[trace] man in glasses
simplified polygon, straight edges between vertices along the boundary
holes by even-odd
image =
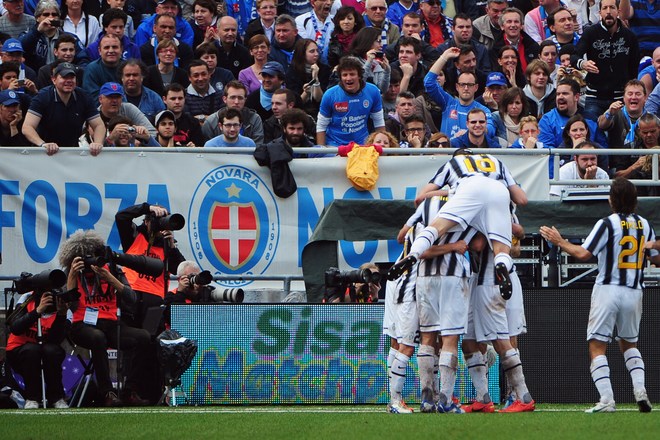
[[[388,8],[385,0],[366,0],[365,14],[363,16],[365,22],[365,26],[369,26],[377,28],[381,31],[381,36],[382,50],[385,51],[388,45],[392,45],[396,43],[400,36],[400,31],[398,26],[390,21],[386,16]]]
[[[451,148],[501,148],[495,137],[487,136],[487,122],[486,113],[481,109],[476,108],[469,111],[467,117],[467,132],[462,135],[451,140]]]
[[[417,114],[413,114],[404,120],[404,137],[402,137],[400,144],[400,148],[422,148],[426,145],[429,131],[422,117]]]
[[[204,144],[204,147],[243,147],[256,148],[255,142],[251,139],[244,136],[240,135],[242,120],[242,116],[239,110],[230,108],[226,108],[219,112],[218,123],[219,127],[222,131],[222,134],[211,139]]]
[[[439,131],[447,134],[451,137],[457,137],[465,133],[467,129],[467,115],[470,110],[477,108],[482,109],[486,116],[488,135],[495,136],[495,128],[490,116],[491,111],[474,100],[478,87],[476,74],[472,72],[461,72],[456,83],[457,98],[453,97],[443,89],[437,81],[438,76],[449,59],[457,58],[462,52],[459,48],[453,47],[446,50],[432,66],[424,81],[426,91],[432,100],[436,102],[442,111],[442,124]]]
[[[453,37],[453,21],[442,13],[442,9],[441,0],[422,0],[420,3],[420,9],[423,20],[423,25],[425,32],[428,36],[428,40],[432,47],[436,48]]]

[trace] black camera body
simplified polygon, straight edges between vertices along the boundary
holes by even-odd
[[[146,216],[150,220],[151,230],[156,232],[163,231],[172,231],[181,230],[185,225],[185,219],[182,214],[175,213],[160,217],[152,215]]]
[[[162,275],[164,271],[164,264],[162,260],[142,255],[123,254],[114,252],[109,246],[106,246],[99,255],[85,255],[83,259],[85,266],[85,270],[90,271],[92,266],[102,267],[109,263],[114,263],[131,269],[139,273],[154,277]]]
[[[196,285],[201,286],[210,284],[214,280],[212,275],[208,269],[197,274],[192,274],[188,276],[191,285]]]
[[[372,272],[368,269],[358,269],[350,271],[342,271],[334,267],[332,267],[325,271],[325,288],[324,303],[334,302],[338,297],[342,303],[347,289],[353,301],[363,302],[357,294],[363,292],[365,287],[370,283],[379,283],[381,278],[381,274]],[[363,285],[359,292],[357,292],[354,285],[356,283],[362,283]]]

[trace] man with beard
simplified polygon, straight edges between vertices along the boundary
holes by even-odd
[[[593,154],[589,154],[589,150],[599,148],[591,142],[585,141],[577,145],[574,149],[583,150],[588,150],[581,153],[576,153],[573,160],[563,165],[559,170],[559,180],[605,180],[609,179],[608,173],[597,165],[597,155]],[[563,188],[578,188],[584,186],[578,185],[551,185],[549,193],[552,196],[560,197]]]
[[[268,143],[282,136],[283,134],[283,127],[281,123],[281,119],[284,114],[295,107],[296,99],[296,93],[288,89],[279,89],[273,92],[271,103],[273,115],[263,122],[264,142]],[[304,131],[306,136],[313,141],[316,137],[316,128],[314,119],[305,113],[307,117],[304,121]]]
[[[284,111],[279,120],[282,128],[282,135],[265,145],[265,148],[270,151],[295,148],[301,148],[320,147],[312,142],[305,134],[305,126],[310,118],[304,111],[294,108]],[[320,154],[297,154],[293,153],[292,158],[323,157],[326,155]]]
[[[578,103],[580,95],[580,87],[575,80],[568,78],[564,78],[559,82],[556,92],[556,107],[543,115],[539,123],[539,131],[538,142],[542,143],[545,148],[558,148],[562,142],[562,132],[568,120],[578,112]],[[601,131],[599,131],[595,122],[588,119],[586,120],[591,136],[590,140],[595,141],[603,147],[607,147],[607,141]],[[608,169],[607,162],[607,156],[602,155],[598,157],[600,166],[604,169]],[[551,179],[553,176],[553,170],[552,161],[549,162],[549,173]]]
[[[328,89],[323,96],[321,103],[317,121],[317,144],[335,146],[346,145],[353,141],[359,144],[363,144],[369,134],[367,120],[371,118],[375,131],[385,131],[381,97],[380,92],[375,85],[362,80],[363,74],[362,63],[354,57],[342,57],[337,67],[337,72],[340,79],[339,84]]]
[[[628,80],[636,78],[639,60],[639,46],[636,35],[622,24],[619,18],[619,12],[616,0],[601,0],[600,5],[600,10],[601,23],[586,29],[577,45],[575,54],[571,56],[571,64],[579,69],[587,71],[586,81],[587,85],[584,117],[595,121],[609,106],[612,101],[622,99],[624,86]]]
[[[623,101],[614,101],[605,113],[598,118],[598,127],[608,133],[609,148],[634,148],[638,138],[636,131],[638,120],[642,115],[647,96],[644,85],[637,79],[629,80],[624,89]],[[616,177],[628,177],[633,170],[632,165],[640,158],[636,156],[621,156],[617,155],[610,158],[610,166]]]

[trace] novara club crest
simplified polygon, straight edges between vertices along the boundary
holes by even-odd
[[[215,276],[230,275],[263,274],[272,262],[276,252],[279,240],[279,214],[276,200],[266,183],[248,168],[232,165],[225,165],[217,168],[208,173],[200,182],[194,193],[189,212],[188,232],[197,263],[204,270],[210,270]],[[244,281],[219,281],[220,285],[233,287],[249,284],[250,280]]]

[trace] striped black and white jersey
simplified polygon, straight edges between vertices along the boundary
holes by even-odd
[[[442,188],[446,185],[454,189],[462,179],[477,175],[482,175],[494,180],[501,182],[507,187],[517,184],[516,183],[508,168],[500,160],[493,156],[485,154],[478,155],[458,155],[443,165],[437,172],[430,182]]]
[[[655,232],[646,219],[636,214],[627,215],[621,214],[613,214],[598,221],[582,245],[582,247],[598,257],[598,273],[595,284],[625,286],[635,289],[640,289],[644,287],[643,278],[643,271],[646,264],[646,254],[644,246],[647,241],[655,241]],[[651,256],[657,255],[659,251],[653,250],[649,252]]]
[[[445,276],[468,277],[471,273],[469,260],[465,255],[452,252],[431,259],[421,260],[419,263],[418,275],[423,276],[434,276],[438,275]],[[447,197],[437,196],[425,199],[418,207],[416,211],[409,219],[406,224],[410,226],[417,225],[418,232],[428,225],[437,215],[441,208],[447,202]],[[477,232],[474,228],[468,227],[465,231],[453,232],[448,233],[436,240],[435,245],[440,245],[454,243],[462,239],[468,244]]]

